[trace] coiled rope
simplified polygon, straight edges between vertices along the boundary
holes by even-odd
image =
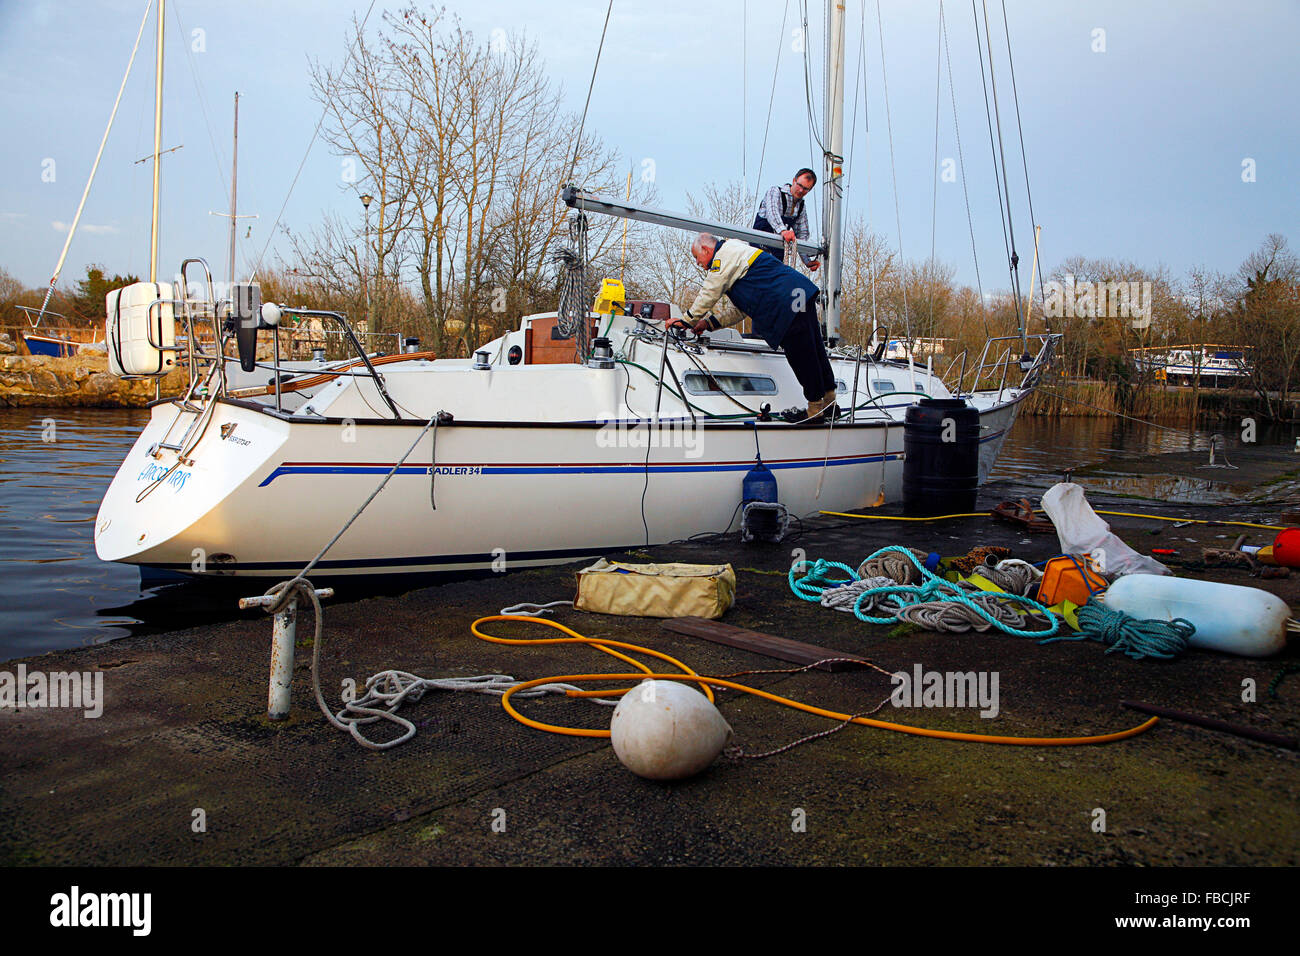
[[[1106,654],[1121,650],[1126,656],[1136,660],[1144,658],[1171,659],[1186,650],[1195,631],[1195,626],[1185,619],[1177,618],[1168,621],[1136,618],[1114,609],[1108,608],[1094,596],[1077,613],[1081,633],[1063,635],[1041,643],[1049,643],[1060,640],[1093,640],[1107,645]]]
[[[877,552],[863,561],[857,569],[857,575],[862,578],[883,576],[898,584],[912,584],[922,580],[921,569],[928,556],[927,552],[916,549],[903,548],[899,552],[882,550]]]
[[[996,629],[1014,636],[1047,638],[1059,631],[1062,619],[1042,605],[1026,596],[1009,592],[983,592],[972,597],[964,588],[946,581],[924,567],[915,551],[899,546],[888,546],[875,552],[862,563],[861,568],[885,567],[879,559],[888,554],[902,555],[924,582],[919,585],[899,583],[895,577],[889,583],[866,587],[856,584],[862,579],[858,572],[843,563],[819,559],[810,566],[807,561],[795,562],[787,576],[792,590],[802,600],[821,602],[828,590],[849,586],[854,597],[852,608],[854,616],[865,623],[884,624],[903,620],[933,629],[961,631]],[[1006,602],[1017,603],[1045,616],[1047,627],[1031,628],[1025,626],[1035,620]],[[910,617],[902,615],[906,608],[919,607]],[[842,599],[832,597],[829,606],[839,606]],[[889,616],[873,616],[866,612],[878,610]],[[833,572],[843,572],[842,578]]]

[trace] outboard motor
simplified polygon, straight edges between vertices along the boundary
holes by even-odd
[[[757,456],[755,465],[742,479],[741,541],[747,543],[754,540],[777,543],[783,539],[788,528],[788,514],[784,506],[779,503],[777,483],[774,474],[761,462],[761,456]]]
[[[237,283],[232,287],[231,314],[227,320],[227,331],[234,331],[241,368],[246,372],[253,372],[256,367],[257,332],[259,328],[270,327],[262,321],[260,284],[254,283]]]

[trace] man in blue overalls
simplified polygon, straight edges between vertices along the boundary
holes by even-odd
[[[824,345],[817,314],[818,287],[805,276],[756,247],[735,239],[720,240],[709,233],[699,233],[691,247],[692,255],[707,274],[704,285],[682,319],[668,324],[691,324],[697,334],[723,326],[709,311],[725,293],[738,310],[751,318],[754,330],[772,349],[782,349],[809,403],[806,421],[831,419],[837,413],[835,380]]]
[[[816,183],[816,174],[809,168],[799,170],[787,186],[773,186],[766,195],[757,212],[752,228],[780,235],[785,241],[806,240],[810,234],[804,199]],[[784,262],[784,248],[779,245],[761,245],[765,249]],[[816,257],[801,254],[804,264],[812,271],[820,267]]]

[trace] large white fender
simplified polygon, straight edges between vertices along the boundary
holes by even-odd
[[[615,709],[611,722],[611,741],[617,757],[629,770],[646,779],[673,780],[691,776],[710,766],[732,736],[732,730],[715,706],[699,691],[675,681],[646,680],[626,693]]]
[[[1131,574],[1120,578],[1106,590],[1103,600],[1106,606],[1140,619],[1170,620],[1183,617],[1196,627],[1190,641],[1191,646],[1251,657],[1265,657],[1285,648],[1290,607],[1281,598],[1260,589],[1191,579],[1144,574]]]

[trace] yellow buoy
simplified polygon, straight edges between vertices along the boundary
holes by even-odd
[[[646,680],[626,693],[615,709],[611,722],[611,741],[617,757],[631,771],[644,778],[658,780],[682,779],[702,771],[712,763],[732,736],[732,730],[715,706],[699,691],[675,681]]]

